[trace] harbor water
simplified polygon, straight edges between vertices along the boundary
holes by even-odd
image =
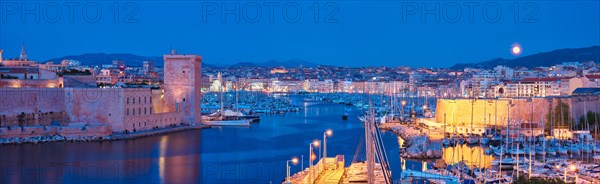
[[[193,130],[130,140],[80,143],[67,143],[61,142],[40,144],[0,145],[0,162],[2,166],[0,183],[272,183],[280,183],[284,180],[286,160],[296,157],[304,161],[290,167],[292,173],[298,172],[303,166],[308,168],[309,143],[316,139],[323,140],[323,132],[329,129],[333,130],[333,136],[327,138],[327,153],[330,157],[340,154],[344,155],[347,167],[351,162],[364,160],[364,126],[357,118],[364,111],[353,108],[349,113],[349,119],[345,122],[341,117],[349,106],[334,104],[316,104],[306,105],[303,110],[282,115],[262,115],[260,123],[247,127],[217,127],[199,130]],[[398,152],[401,139],[393,133],[384,131],[382,134],[394,180],[400,177],[401,166]],[[421,161],[408,161],[406,167],[420,169]],[[315,148],[315,154],[319,155],[319,149]]]

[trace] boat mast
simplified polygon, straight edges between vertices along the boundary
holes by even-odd
[[[236,101],[236,112],[239,112],[238,96],[238,88],[237,90],[238,86],[238,82],[236,79],[234,87],[236,98],[235,97]]]
[[[532,142],[534,142],[533,137],[534,132],[533,131],[533,106],[533,96],[531,99],[531,112],[530,110],[531,119],[529,124],[530,128],[531,135],[530,136],[530,142],[528,143],[529,147],[529,172],[528,177],[531,178],[532,168],[532,154],[531,152],[533,144]],[[535,149],[534,150],[535,152]]]
[[[546,163],[546,157],[547,151],[546,147],[547,141],[545,134],[545,125],[544,118],[542,113],[540,113],[540,117],[539,121],[542,125],[542,135],[543,139],[542,144],[542,150],[544,154],[543,155],[543,161],[545,165]]]
[[[510,115],[510,105],[511,101],[509,100],[507,104],[507,122],[506,133],[505,146],[505,150],[508,151],[508,143],[509,133]],[[499,172],[501,175],[502,171],[502,165],[503,155],[504,155],[502,147],[500,147],[500,157]]]
[[[521,112],[521,105],[518,105],[518,112],[516,124],[517,127],[515,127],[516,136],[515,139],[518,140],[519,140],[520,136],[521,126],[521,119],[520,119],[522,115]],[[517,167],[513,169],[516,169],[516,174],[518,179],[519,177],[519,165],[520,159],[520,143],[517,141],[513,140],[513,145],[516,141],[516,163]]]
[[[221,111],[220,114],[221,120],[223,117],[224,110],[223,93],[223,84],[222,75],[220,71],[218,74],[219,85],[220,99],[221,104],[220,111]]]
[[[472,133],[473,129],[473,116],[474,106],[475,100],[474,97],[471,101],[472,105],[471,114],[471,126],[469,132],[471,135],[467,134],[469,135],[468,137],[469,143],[470,145],[470,140],[473,132]]]

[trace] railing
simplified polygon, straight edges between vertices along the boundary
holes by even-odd
[[[300,183],[304,184],[315,183],[321,174],[326,170],[330,169],[334,169],[343,168],[345,163],[344,156],[342,155],[337,155],[336,157],[324,158],[320,160],[311,168],[307,169],[307,172],[303,171],[300,172],[305,175],[298,178],[292,179],[292,183]]]

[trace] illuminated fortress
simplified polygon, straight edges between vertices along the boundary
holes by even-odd
[[[104,136],[119,133],[157,129],[181,125],[191,125],[200,124],[200,109],[201,95],[200,90],[202,57],[197,55],[178,55],[174,50],[170,54],[164,55],[164,84],[161,89],[139,88],[107,88],[85,87],[65,87],[59,86],[45,87],[41,84],[34,87],[6,87],[0,88],[0,138],[7,137],[19,137],[46,136],[58,134],[65,136]],[[9,79],[23,84],[37,80]]]
[[[555,97],[525,98],[474,99],[441,99],[437,100],[435,119],[436,122],[445,124],[447,132],[453,132],[465,134],[468,133],[480,134],[484,132],[486,127],[492,127],[505,128],[508,124],[512,126],[521,126],[525,123],[532,123],[535,128],[542,128],[548,120],[550,110],[555,111],[560,103],[565,104],[569,107],[564,109],[564,113],[568,113],[575,121],[589,111],[594,112],[600,112],[600,95],[573,95],[575,96]],[[553,120],[558,125],[567,126],[569,122],[560,122],[557,120]]]

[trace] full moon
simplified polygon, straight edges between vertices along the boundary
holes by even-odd
[[[518,45],[514,45],[512,48],[512,54],[515,55],[520,55],[521,53],[521,47]]]

